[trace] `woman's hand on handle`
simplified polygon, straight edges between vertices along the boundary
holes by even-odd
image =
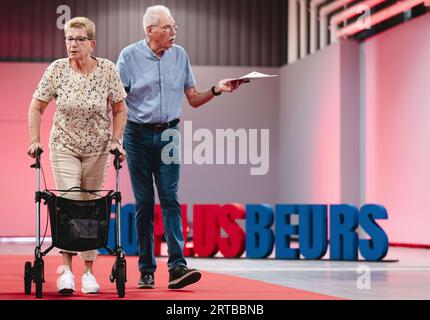
[[[36,156],[36,152],[37,148],[41,148],[39,149],[43,150],[43,146],[39,143],[32,143],[29,147],[27,153],[30,157],[35,158]]]
[[[113,142],[112,142],[109,149],[111,152],[115,150],[117,148],[120,153],[119,159],[120,163],[124,161],[126,156],[126,152],[125,151],[119,143]]]

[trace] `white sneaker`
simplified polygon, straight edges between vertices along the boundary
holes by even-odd
[[[86,270],[83,275],[81,279],[82,287],[81,289],[82,293],[86,294],[91,293],[98,293],[100,288],[99,284],[97,283],[96,279],[92,273],[88,270]]]
[[[74,276],[69,267],[64,265],[62,265],[57,268],[57,274],[61,274],[60,275],[57,279],[57,284],[58,292],[63,295],[70,295],[74,293],[75,289],[75,285]]]

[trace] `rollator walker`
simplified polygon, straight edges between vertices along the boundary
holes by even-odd
[[[111,152],[115,157],[113,162],[116,172],[116,190],[86,190],[79,187],[74,187],[68,190],[48,190],[40,191],[40,177],[42,149],[37,148],[35,152],[35,163],[30,167],[36,169],[36,190],[35,194],[36,210],[36,240],[33,265],[29,260],[25,262],[24,278],[25,294],[30,296],[34,281],[36,298],[42,298],[43,285],[45,281],[43,257],[49,253],[54,247],[65,250],[76,251],[85,251],[95,249],[104,248],[116,257],[109,278],[112,283],[116,281],[116,290],[120,298],[125,297],[126,267],[125,255],[121,245],[121,196],[119,180],[119,171],[122,167],[119,160],[120,154],[118,148]],[[49,219],[51,226],[52,244],[43,252],[40,228],[40,209],[42,200],[48,205]],[[100,196],[95,192],[107,192],[106,196],[93,200],[73,200],[62,197],[69,192],[85,192]],[[115,202],[115,249],[111,249],[107,245],[111,208],[113,198]],[[52,191],[64,193],[58,197]]]

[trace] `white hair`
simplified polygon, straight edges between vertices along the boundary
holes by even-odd
[[[145,13],[143,17],[143,27],[146,35],[147,31],[147,27],[151,25],[157,25],[159,22],[159,18],[160,14],[165,13],[170,16],[171,16],[170,10],[166,7],[162,5],[155,5],[147,8]]]

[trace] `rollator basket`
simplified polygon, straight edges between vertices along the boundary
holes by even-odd
[[[113,196],[113,191],[110,191],[106,196],[93,200],[73,200],[58,196],[50,192],[44,197],[47,202],[51,225],[52,245],[63,250],[76,251],[86,251],[101,248],[107,245],[110,216]]]

